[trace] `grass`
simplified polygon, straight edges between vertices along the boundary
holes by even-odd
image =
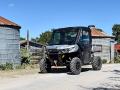
[[[24,67],[20,67],[14,70],[0,70],[0,77],[14,77],[20,75],[33,74],[40,72],[39,71],[39,65],[27,65],[23,68]]]

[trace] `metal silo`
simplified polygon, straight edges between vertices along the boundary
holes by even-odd
[[[9,63],[18,64],[22,63],[20,61],[20,42],[19,44],[20,34],[19,29],[21,28],[20,26],[2,17],[0,17],[0,64],[4,64]]]

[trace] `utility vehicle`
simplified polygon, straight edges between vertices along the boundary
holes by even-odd
[[[93,27],[94,26],[90,26],[88,27],[70,27],[55,29],[53,30],[51,39],[48,44],[45,48],[45,53],[44,58],[41,59],[39,63],[40,67],[40,72],[44,73],[52,71],[51,70],[51,66],[66,66],[67,70],[72,73],[70,74],[76,75],[80,74],[81,70],[81,66],[86,65],[92,65],[93,70],[100,70],[102,66],[102,62],[100,57],[98,56],[94,56],[95,51],[92,51],[92,40],[91,31],[91,27]]]

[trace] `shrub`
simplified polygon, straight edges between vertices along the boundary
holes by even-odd
[[[28,64],[21,64],[23,65],[19,65],[14,68],[18,69],[25,69],[27,65]]]
[[[107,63],[107,59],[103,59],[102,62],[103,64]]]
[[[22,66],[24,64],[29,64],[30,62],[29,57],[21,57],[21,62]]]
[[[0,70],[13,70],[13,64],[9,63],[5,63],[7,64],[1,64],[0,66]]]
[[[114,59],[114,63],[120,63],[120,56],[116,56]]]
[[[25,48],[21,48],[20,52],[21,50],[21,64],[29,64],[30,62],[30,56],[26,49]]]
[[[23,64],[15,67],[17,68],[15,69],[30,69],[28,70],[38,68],[39,65],[37,64]]]

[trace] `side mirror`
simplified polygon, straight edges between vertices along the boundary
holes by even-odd
[[[95,25],[89,25],[88,28],[94,27],[95,29]]]

